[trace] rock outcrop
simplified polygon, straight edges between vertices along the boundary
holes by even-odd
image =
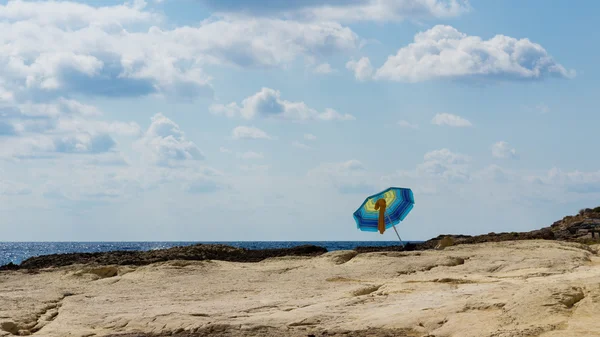
[[[271,257],[294,256],[317,256],[327,252],[327,248],[311,245],[307,245],[290,248],[253,250],[232,247],[224,245],[204,244],[149,251],[118,251],[95,253],[54,254],[29,258],[19,265],[11,264],[0,266],[0,271],[26,269],[32,270],[51,267],[58,267],[76,264],[109,265],[147,265],[153,263],[174,260],[218,260],[234,262],[258,262]],[[442,240],[451,240],[453,245],[524,240],[553,240],[586,243],[600,243],[600,234],[592,237],[591,232],[595,229],[600,230],[600,207],[592,209],[583,209],[577,215],[567,216],[547,227],[527,232],[516,232],[490,233],[476,236],[464,235],[443,234],[421,243],[409,243],[404,246],[373,246],[358,247],[354,250],[358,253],[389,251],[419,251],[436,249]]]
[[[553,232],[558,240],[582,242],[586,242],[595,238],[590,233],[594,230],[600,231],[600,207],[592,209],[582,209],[577,215],[571,216],[567,216],[560,220],[555,222],[549,227]],[[598,234],[594,236],[598,239]]]
[[[147,265],[153,263],[174,260],[217,260],[235,262],[258,262],[268,258],[286,256],[317,256],[327,252],[325,248],[312,245],[304,245],[291,248],[252,250],[232,247],[227,245],[205,244],[196,244],[196,245],[176,247],[161,250],[143,251],[118,251],[90,253],[53,254],[29,258],[18,265],[11,264],[0,267],[0,270],[37,269],[53,267],[59,267],[76,264],[103,265]]]
[[[600,231],[600,207],[592,209],[583,209],[576,215],[567,216],[549,226],[536,230],[525,232],[516,232],[490,233],[476,236],[462,235],[443,234],[421,243],[413,244],[408,244],[404,247],[399,246],[391,247],[359,247],[355,250],[359,252],[394,251],[406,251],[435,249],[443,239],[450,238],[454,239],[453,245],[508,241],[523,240],[534,240],[538,239],[547,240],[553,240],[583,243],[600,243],[600,234],[592,235],[592,231],[596,230]]]
[[[427,336],[462,337],[600,337],[598,314],[600,310],[600,257],[594,253],[599,247],[554,240],[519,240],[511,241],[454,245],[441,250],[357,254],[353,251],[336,251],[313,257],[272,258],[256,263],[240,263],[221,261],[169,261],[140,266],[109,266],[105,267],[74,265],[40,271],[19,270],[0,273],[0,337],[27,335],[50,337],[167,337],[311,337],[423,337]]]
[[[421,243],[409,243],[405,246],[381,247],[357,247],[356,250],[360,253],[383,251],[403,251],[426,250],[434,249],[439,245],[442,240],[449,238],[453,238],[453,245],[468,244],[473,244],[489,242],[515,241],[518,240],[536,240],[540,239],[545,240],[555,240],[555,235],[549,228],[527,232],[491,233],[476,236],[447,234],[441,235]]]

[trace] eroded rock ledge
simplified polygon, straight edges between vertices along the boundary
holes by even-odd
[[[390,329],[374,328],[353,331],[349,330],[331,331],[321,329],[309,332],[300,330],[283,329],[274,327],[262,326],[246,329],[242,327],[227,325],[217,325],[199,329],[193,332],[175,332],[163,334],[133,333],[107,335],[102,337],[204,337],[208,336],[215,337],[246,337],[250,334],[255,336],[270,337],[285,337],[289,336],[300,337],[407,337],[418,336],[415,332],[408,329]]]
[[[118,251],[91,253],[52,254],[29,258],[18,265],[12,264],[1,266],[0,270],[36,269],[66,266],[76,264],[103,265],[145,265],[172,260],[217,260],[235,262],[258,262],[267,258],[287,256],[317,256],[327,252],[325,248],[312,245],[304,245],[291,248],[275,249],[252,250],[232,247],[227,245],[207,244],[199,244],[195,245],[176,247],[161,250],[143,251]]]
[[[287,256],[317,256],[327,252],[327,248],[311,245],[305,245],[291,248],[252,250],[216,244],[198,244],[194,245],[149,251],[118,251],[91,253],[54,254],[29,258],[19,265],[11,264],[0,266],[0,270],[17,270],[21,269],[34,270],[44,268],[59,267],[77,264],[104,265],[128,265],[137,266],[173,260],[217,260],[235,262],[258,262],[268,258]],[[473,236],[465,235],[440,235],[424,242],[402,246],[356,247],[355,252],[362,253],[388,251],[417,251],[434,249],[443,238],[450,236],[453,240],[453,245],[525,240],[553,240],[575,242],[591,244],[600,242],[600,233],[593,237],[591,232],[595,229],[600,230],[600,207],[583,209],[576,215],[567,216],[547,227],[527,232],[517,232],[491,233]]]

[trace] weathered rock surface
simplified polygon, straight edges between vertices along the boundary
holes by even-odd
[[[175,247],[167,249],[147,251],[117,251],[93,253],[52,254],[29,258],[18,265],[11,264],[0,267],[1,270],[35,269],[65,266],[75,264],[108,265],[143,265],[172,260],[216,260],[238,262],[257,262],[267,258],[285,256],[316,256],[328,252],[325,248],[312,245],[305,245],[291,248],[277,249],[250,250],[223,245],[209,244],[198,244],[189,246]]]
[[[508,241],[523,240],[553,240],[584,243],[600,243],[600,234],[596,234],[592,238],[592,231],[596,230],[600,231],[600,207],[592,209],[583,209],[577,215],[567,216],[547,227],[527,232],[514,232],[492,233],[474,236],[464,235],[443,234],[422,243],[413,244],[409,244],[405,247],[398,246],[390,247],[359,247],[355,250],[359,252],[394,251],[409,251],[434,249],[440,242],[444,238],[449,237],[454,239],[453,245]]]
[[[560,220],[552,224],[549,228],[555,233],[555,237],[560,240],[585,242],[593,239],[591,231],[594,229],[600,231],[600,207],[592,209],[582,209],[577,215],[571,216],[567,216]],[[595,234],[595,238],[598,238],[599,234]]]
[[[311,257],[301,256],[268,258],[256,263],[245,263],[209,260],[201,261],[175,260],[139,266],[109,265],[102,267],[78,264],[49,269],[4,271],[0,275],[0,337],[31,333],[44,337],[129,335],[125,336],[233,337],[346,336],[526,337],[587,337],[600,336],[598,317],[600,310],[600,257],[594,254],[599,247],[551,240],[519,240],[447,247],[443,250],[362,253],[350,252],[333,252]]]
[[[489,242],[514,241],[519,240],[555,240],[555,236],[552,230],[545,228],[544,229],[527,232],[494,233],[490,233],[482,235],[473,236],[465,235],[440,235],[425,242],[413,244],[409,243],[404,247],[400,246],[388,247],[358,247],[355,249],[359,252],[394,251],[403,251],[426,250],[434,249],[442,239],[448,237],[453,238],[453,245],[482,243]]]
[[[102,337],[210,337],[236,337],[257,336],[275,336],[282,337],[289,336],[290,331],[286,329],[279,329],[272,327],[255,327],[248,329],[240,329],[238,326],[224,325],[198,329],[194,332],[185,332],[162,334],[134,333],[130,334],[114,334]],[[293,336],[322,337],[412,337],[419,336],[412,331],[404,329],[390,329],[370,328],[363,330],[348,330],[330,331],[324,330],[316,334],[315,332],[307,333],[297,332]]]
[[[53,254],[30,258],[17,265],[11,263],[0,267],[0,271],[26,269],[34,270],[42,268],[58,267],[76,264],[111,265],[132,265],[136,266],[172,260],[216,260],[236,262],[258,262],[270,257],[293,256],[317,256],[328,251],[324,248],[311,245],[307,245],[283,249],[248,250],[224,245],[202,244],[149,251],[119,251],[96,253]],[[451,238],[454,245],[523,240],[555,240],[590,243],[594,241],[590,231],[596,228],[600,231],[600,207],[593,209],[584,209],[574,216],[567,216],[548,227],[527,232],[493,233],[473,236],[445,234],[421,243],[410,243],[405,246],[371,247],[358,247],[354,250],[358,253],[389,251],[415,251],[435,249],[443,238]],[[597,241],[600,244],[600,235],[596,235]]]
[[[304,246],[287,249],[249,250],[220,245],[197,245],[144,252],[121,251],[101,253],[56,254],[31,258],[18,265],[0,266],[0,337],[20,335],[60,336],[187,337],[213,336],[220,337],[354,336],[519,337],[600,336],[599,314],[600,310],[600,244],[588,245],[593,242],[590,232],[600,224],[600,208],[582,210],[578,215],[566,217],[545,228],[525,233],[492,233],[476,236],[450,235],[452,244],[439,245],[443,235],[419,244],[410,244],[405,247],[360,247],[353,251],[327,252],[324,247]]]

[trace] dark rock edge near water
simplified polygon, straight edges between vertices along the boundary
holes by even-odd
[[[282,329],[273,327],[263,326],[255,327],[249,330],[242,329],[238,326],[217,324],[198,329],[193,332],[186,332],[184,331],[161,334],[145,333],[126,333],[106,335],[102,337],[165,337],[169,336],[178,337],[243,337],[249,336],[272,337],[402,337],[415,336],[414,331],[406,329],[369,328],[365,330],[357,330],[353,331],[347,330],[333,331],[310,329],[307,331],[288,329]]]
[[[327,252],[327,248],[311,245],[304,245],[291,248],[252,250],[223,245],[209,244],[197,244],[197,245],[174,247],[166,249],[149,251],[113,251],[107,252],[55,254],[32,257],[23,261],[20,265],[10,264],[0,266],[0,270],[33,270],[77,264],[104,265],[144,265],[172,260],[220,260],[234,262],[258,262],[268,258],[287,256],[317,256]],[[367,247],[358,247],[354,249],[359,253],[386,251],[409,251],[434,249],[442,238],[449,236],[455,239],[453,245],[520,240],[532,240],[537,239],[550,240],[571,241],[583,243],[600,243],[591,237],[590,230],[596,228],[600,229],[600,207],[593,209],[585,209],[573,216],[567,216],[548,227],[528,232],[490,233],[476,236],[462,235],[442,235],[424,242],[414,244],[410,243],[405,246]]]

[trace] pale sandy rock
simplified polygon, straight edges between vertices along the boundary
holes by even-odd
[[[328,261],[330,261],[336,264],[342,264],[347,262],[358,255],[359,254],[355,251],[351,250],[343,250],[339,251],[335,251],[326,253],[320,256],[319,258]]]
[[[258,263],[238,263],[218,261],[171,261],[138,267],[105,266],[101,267],[72,266],[32,273],[22,272],[0,272],[0,336],[28,331],[41,336],[101,336],[113,333],[138,332],[169,333],[179,331],[212,331],[210,335],[223,336],[226,330],[232,336],[305,336],[310,333],[372,329],[363,336],[383,336],[386,329],[401,329],[403,336],[472,337],[539,336],[543,337],[572,336],[600,336],[600,259],[589,246],[551,241],[516,241],[471,245],[448,246],[438,251],[357,253],[350,251],[331,252],[317,257],[272,258]]]
[[[455,244],[455,242],[454,238],[447,236],[439,240],[439,241],[435,248],[436,249],[443,249],[446,247],[447,247],[451,246]]]

